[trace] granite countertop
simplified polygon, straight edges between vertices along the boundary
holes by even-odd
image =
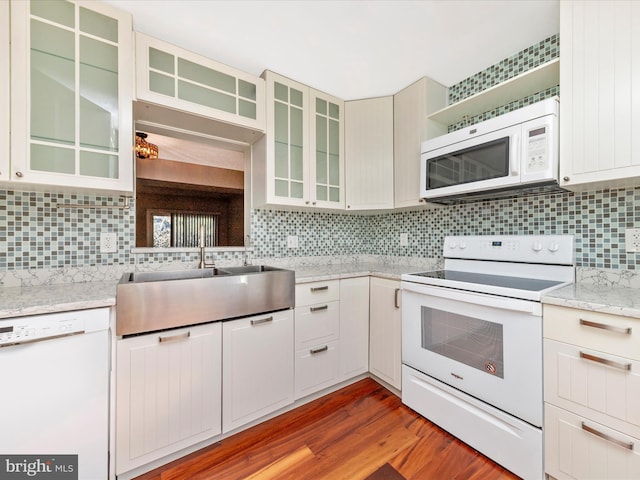
[[[116,280],[106,281],[71,283],[62,283],[49,285],[0,288],[0,319],[23,316],[114,306],[116,302]],[[543,303],[633,317],[640,319],[640,288],[616,285],[604,285],[596,283],[579,283],[552,291],[541,298]],[[434,265],[399,262],[390,263],[374,262],[357,262],[351,263],[281,266],[295,270],[297,283],[304,283],[367,276],[372,276],[400,280],[402,274],[419,271],[434,270]]]
[[[615,285],[608,286],[586,283],[576,283],[550,292],[542,297],[542,303],[587,310],[604,313],[621,315],[640,319],[640,289]]]
[[[355,264],[345,264],[292,267],[296,275],[296,283],[304,283],[357,277],[364,276],[374,276],[396,280],[400,280],[401,275],[405,273],[410,273],[418,271],[424,271],[428,269],[409,265],[373,263],[359,263]]]
[[[117,281],[103,281],[99,282],[67,283],[37,286],[13,287],[0,288],[0,319],[23,316],[53,313],[94,308],[109,307],[115,305],[116,297],[116,287]]]
[[[116,302],[116,288],[117,280],[109,281],[70,283],[62,283],[49,285],[0,288],[0,319],[31,315],[35,315],[114,306]],[[414,271],[421,268],[407,265],[372,263],[350,263],[343,264],[289,267],[296,272],[296,283],[303,283],[372,275],[380,277],[399,280],[402,274]]]

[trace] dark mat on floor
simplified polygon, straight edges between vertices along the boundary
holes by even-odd
[[[366,480],[407,480],[403,476],[394,469],[389,463],[385,464],[365,479]]]

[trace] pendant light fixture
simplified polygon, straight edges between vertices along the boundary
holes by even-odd
[[[158,158],[158,149],[157,145],[152,144],[146,141],[148,135],[143,132],[136,132],[136,139],[135,146],[136,156],[139,158]]]

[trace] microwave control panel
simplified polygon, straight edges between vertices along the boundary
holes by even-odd
[[[527,173],[533,172],[546,171],[549,167],[549,150],[548,127],[544,125],[537,128],[529,129],[525,131],[526,139],[525,137],[526,150],[525,167]]]

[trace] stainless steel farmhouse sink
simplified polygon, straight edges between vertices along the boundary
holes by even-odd
[[[158,272],[125,273],[117,285],[116,300],[116,335],[129,335],[265,313],[294,307],[295,275],[294,271],[262,265],[251,266]]]
[[[208,278],[220,275],[228,275],[231,273],[217,268],[208,268],[206,269],[197,269],[173,271],[134,272],[125,274],[129,276],[128,281],[134,283],[152,282],[174,280],[180,280],[198,278]]]

